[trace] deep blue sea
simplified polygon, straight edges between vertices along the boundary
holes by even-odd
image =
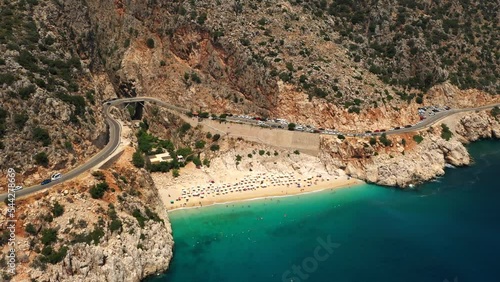
[[[175,244],[174,257],[168,272],[147,281],[190,282],[302,281],[325,282],[365,282],[369,281],[398,282],[422,281],[427,282],[477,282],[500,281],[500,141],[481,141],[468,146],[475,162],[471,167],[446,170],[446,175],[436,181],[420,186],[414,191],[405,191],[371,185],[362,185],[357,187],[277,199],[253,201],[188,210],[175,211],[170,214]]]

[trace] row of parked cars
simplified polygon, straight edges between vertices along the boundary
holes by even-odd
[[[62,174],[60,173],[54,173],[51,177],[50,179],[46,179],[41,182],[41,185],[45,185],[53,181],[60,179],[62,176]]]

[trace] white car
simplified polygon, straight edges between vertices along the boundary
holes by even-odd
[[[54,181],[60,179],[62,177],[61,173],[54,173],[51,177],[51,181]]]

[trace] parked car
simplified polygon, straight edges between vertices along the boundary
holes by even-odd
[[[413,126],[412,125],[406,125],[405,128],[409,128]]]
[[[51,181],[54,181],[60,179],[62,177],[61,173],[54,173],[51,177]]]
[[[399,127],[395,127],[394,130],[397,130],[401,128],[402,127],[397,126]]]
[[[41,184],[41,185],[45,185],[51,182],[51,179],[46,179],[42,181]]]

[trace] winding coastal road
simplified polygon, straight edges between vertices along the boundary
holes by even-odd
[[[15,192],[16,197],[26,196],[30,194],[35,193],[61,183],[72,179],[76,177],[99,164],[103,161],[114,152],[120,143],[120,139],[121,127],[119,123],[111,117],[109,111],[111,106],[105,104],[103,109],[106,122],[109,128],[109,140],[107,146],[98,153],[91,158],[85,163],[62,175],[60,179],[56,180],[44,185],[37,185]],[[6,193],[0,195],[0,200],[4,201],[8,194]]]
[[[106,122],[109,128],[109,137],[108,144],[98,153],[91,158],[86,162],[70,171],[63,174],[61,178],[44,185],[37,185],[15,192],[16,197],[26,196],[49,188],[53,186],[72,179],[89,170],[95,167],[107,159],[117,149],[120,144],[121,126],[110,114],[110,107],[122,104],[140,102],[150,102],[181,113],[187,112],[188,110],[178,106],[172,105],[152,97],[135,97],[133,98],[124,98],[108,101],[103,104],[103,110]],[[496,106],[500,106],[500,102],[496,104],[488,105],[474,108],[460,109],[454,109],[438,113],[426,119],[411,127],[394,130],[387,130],[386,135],[394,134],[398,134],[416,131],[424,129],[434,124],[440,120],[451,115],[463,112],[484,110],[492,108]],[[246,122],[234,117],[233,121],[237,121],[241,123],[256,125],[258,121],[250,120]],[[9,194],[5,193],[0,195],[0,200],[4,201]],[[357,134],[344,134],[349,137],[353,135],[360,136],[364,135],[367,133],[361,133]],[[380,135],[382,132],[372,133],[369,135]],[[319,134],[317,133],[309,133],[312,134]]]

